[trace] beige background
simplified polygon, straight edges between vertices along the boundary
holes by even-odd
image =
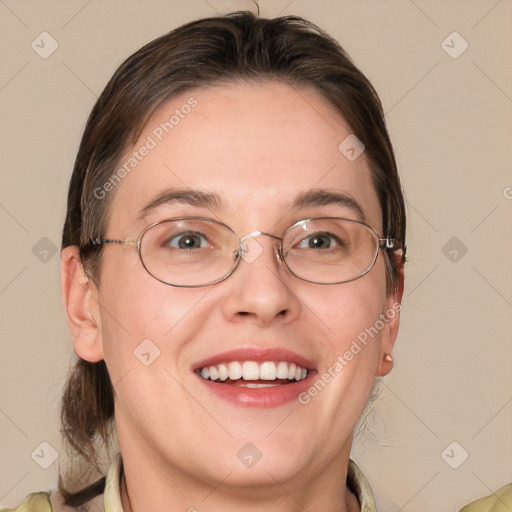
[[[373,423],[375,439],[368,437],[353,452],[374,488],[380,512],[449,512],[512,481],[512,268],[512,154],[510,147],[512,108],[512,1],[435,1],[431,0],[341,1],[261,0],[262,16],[297,14],[309,18],[334,35],[373,82],[382,98],[408,201],[410,263],[407,268],[401,330],[397,344],[395,369],[384,382]],[[45,441],[59,451],[58,402],[73,349],[59,295],[59,256],[50,250],[59,246],[68,182],[84,123],[94,102],[118,64],[144,43],[191,19],[247,6],[248,2],[210,0],[130,2],[0,0],[0,70],[1,146],[0,220],[2,241],[0,276],[1,339],[0,376],[0,505],[15,506],[28,492],[55,487],[57,462],[44,470],[30,456]],[[48,59],[42,59],[31,47],[31,42],[43,31],[50,33],[60,46]],[[470,46],[457,59],[448,56],[440,43],[456,30]],[[455,470],[440,455],[453,440],[460,444],[445,459],[459,464],[465,449],[470,457]],[[456,52],[463,42],[452,37],[448,42]]]

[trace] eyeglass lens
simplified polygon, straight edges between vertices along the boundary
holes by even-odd
[[[165,283],[184,286],[198,286],[212,283],[223,279],[235,268],[243,254],[243,246],[240,252],[240,240],[237,234],[224,225],[213,220],[195,219],[183,219],[163,221],[152,226],[143,233],[140,242],[140,256],[145,267],[153,276]],[[368,271],[374,263],[378,250],[378,237],[372,229],[361,223],[345,219],[334,219],[330,218],[301,221],[287,230],[282,241],[282,253],[286,264],[292,273],[305,280],[323,284],[339,283],[355,279]]]

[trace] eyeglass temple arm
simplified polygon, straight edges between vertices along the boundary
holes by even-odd
[[[90,244],[94,246],[106,244],[117,244],[123,246],[136,246],[137,244],[137,240],[126,240],[106,239],[98,238],[91,241]]]

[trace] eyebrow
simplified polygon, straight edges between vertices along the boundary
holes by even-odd
[[[226,201],[219,195],[215,193],[207,192],[196,189],[190,189],[170,188],[159,193],[139,211],[139,218],[144,218],[161,205],[186,204],[198,207],[202,207],[216,209],[227,209],[228,205]]]
[[[229,206],[228,202],[217,193],[203,191],[196,189],[171,188],[162,191],[150,200],[139,212],[139,218],[142,219],[146,217],[161,205],[184,204],[216,210],[227,210]],[[290,209],[297,209],[330,205],[342,206],[352,211],[358,218],[361,222],[366,222],[366,217],[360,204],[353,197],[348,194],[328,189],[315,189],[298,194],[289,206]]]
[[[356,215],[361,222],[366,222],[366,218],[363,210],[360,204],[351,196],[345,193],[326,189],[314,189],[312,190],[298,194],[292,204],[291,207],[295,209],[328,205],[334,205],[346,207]]]

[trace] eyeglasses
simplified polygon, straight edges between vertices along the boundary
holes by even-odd
[[[206,217],[178,217],[155,222],[144,229],[137,239],[121,240],[97,238],[91,241],[88,245],[117,244],[124,247],[136,247],[142,264],[150,275],[165,284],[178,287],[199,287],[215,284],[226,279],[236,270],[242,259],[251,263],[262,249],[258,244],[249,250],[248,240],[261,234],[278,240],[277,257],[284,262],[293,275],[305,281],[317,284],[339,284],[355,280],[369,272],[375,263],[380,248],[393,249],[395,241],[389,238],[380,238],[377,232],[365,223],[349,219],[332,217],[311,218],[298,221],[288,228],[281,237],[259,231],[240,237],[232,228],[221,222]]]

